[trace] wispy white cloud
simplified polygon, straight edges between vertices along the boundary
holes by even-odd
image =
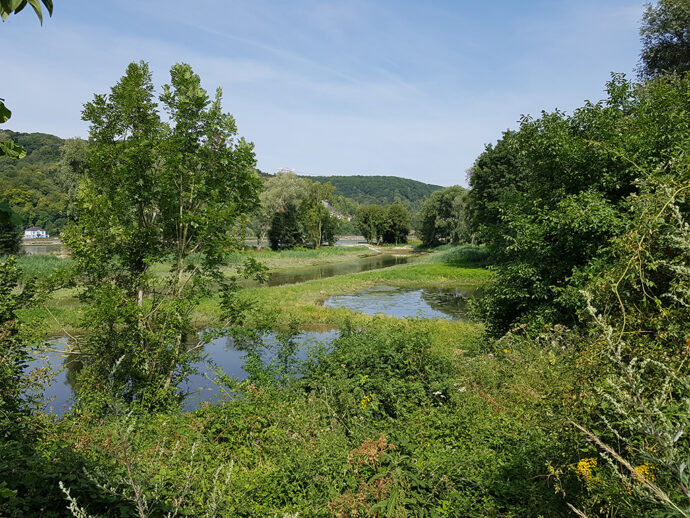
[[[143,59],[151,63],[157,85],[167,81],[169,65],[182,60],[193,65],[208,90],[223,86],[227,109],[236,116],[241,133],[255,142],[259,167],[269,171],[285,166],[312,173],[360,173],[397,174],[445,185],[464,182],[466,170],[487,142],[495,141],[507,127],[514,127],[521,113],[537,113],[542,109],[573,109],[586,98],[600,99],[609,71],[630,71],[637,57],[637,23],[641,10],[636,0],[586,1],[515,3],[504,0],[490,4],[449,2],[306,0],[283,2],[264,0],[206,1],[190,11],[182,0],[140,2],[132,0],[99,8],[83,0],[75,0],[76,6],[57,13],[41,27],[24,22],[0,26],[0,46],[13,49],[0,77],[0,94],[15,111],[8,127],[24,131],[45,131],[63,136],[86,135],[87,127],[80,119],[81,106],[97,92],[106,92],[124,72],[127,62]]]

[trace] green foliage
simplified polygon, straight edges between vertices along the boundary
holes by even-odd
[[[296,246],[311,246],[318,248],[325,243],[334,244],[339,226],[338,218],[329,211],[330,203],[333,199],[333,186],[329,184],[322,184],[297,177],[294,173],[282,172],[274,176],[269,176],[264,182],[264,189],[260,195],[261,205],[254,215],[249,225],[257,240],[258,246],[264,237],[268,236],[272,250],[292,249]]]
[[[357,225],[360,232],[364,237],[368,243],[380,243],[386,228],[388,220],[388,215],[386,209],[379,205],[364,205],[357,208],[356,219]]]
[[[389,206],[387,212],[386,225],[382,239],[384,243],[391,244],[407,243],[407,237],[410,231],[410,215],[403,205],[396,203]]]
[[[13,256],[0,262],[0,392],[2,396],[0,400],[0,516],[27,516],[26,509],[29,500],[35,497],[40,501],[36,488],[45,482],[43,461],[36,452],[36,444],[42,436],[42,425],[32,413],[39,407],[42,386],[50,377],[47,369],[27,371],[31,350],[39,342],[39,335],[34,329],[34,325],[20,324],[17,314],[20,310],[34,306],[38,299],[39,291],[32,282],[22,282],[22,274]]]
[[[10,14],[16,14],[20,12],[28,5],[32,7],[42,25],[43,17],[42,4],[48,12],[50,16],[52,16],[53,8],[53,4],[52,0],[0,0],[0,17],[4,22]]]
[[[11,139],[7,139],[5,134],[0,139],[0,158],[5,157],[16,159],[22,158],[26,156],[26,151],[22,147],[15,144]],[[0,123],[3,123],[10,119],[11,115],[11,111],[5,106],[4,102],[0,98]]]
[[[302,244],[303,240],[303,234],[299,223],[297,210],[292,204],[288,204],[283,210],[275,213],[271,221],[268,237],[270,243],[271,249],[275,251],[292,249]]]
[[[421,241],[426,246],[434,246],[447,243],[457,244],[461,242],[469,242],[471,238],[468,228],[468,212],[465,207],[467,194],[466,190],[458,186],[453,186],[433,193],[425,202],[420,215],[421,223]]]
[[[32,279],[46,279],[50,278],[59,279],[68,278],[70,274],[70,270],[73,265],[73,261],[68,258],[59,258],[54,255],[24,255],[16,258],[16,263],[20,270],[22,282],[26,282]]]
[[[18,161],[5,157],[0,157],[0,202],[7,203],[21,219],[24,225],[42,227],[51,234],[58,233],[67,222],[70,190],[64,181],[60,161],[61,149],[68,142],[48,134],[36,133],[19,133],[1,130],[2,138],[12,139],[26,151],[26,157]]]
[[[20,249],[21,240],[23,233],[18,216],[14,212],[10,207],[4,204],[0,204],[0,255],[7,254],[17,254]]]
[[[557,435],[545,432],[557,419],[536,420],[537,412],[569,406],[561,396],[571,384],[565,364],[554,368],[547,354],[528,347],[503,361],[485,356],[456,361],[440,351],[431,326],[420,320],[397,322],[378,319],[362,330],[343,322],[343,332],[329,351],[319,350],[301,365],[291,360],[289,347],[285,348],[287,364],[299,367],[302,376],[276,386],[269,376],[241,382],[228,381],[234,397],[226,403],[208,406],[188,414],[149,414],[144,417],[120,416],[91,420],[86,416],[73,416],[54,427],[55,444],[72,444],[83,459],[71,461],[73,470],[81,462],[88,475],[62,481],[74,505],[91,514],[110,516],[135,514],[138,507],[154,515],[171,512],[189,516],[328,515],[457,516],[528,515],[560,516],[566,513],[561,496],[555,493],[546,475],[546,460],[555,448]],[[68,452],[46,444],[46,454],[61,464],[68,461]],[[50,509],[65,501],[51,493]],[[534,386],[533,392],[519,393],[528,382]]]
[[[364,236],[368,243],[381,244],[379,243],[392,244],[407,243],[407,237],[410,231],[410,215],[403,205],[399,203],[395,203],[387,208],[379,205],[363,205],[358,208],[356,214],[355,219],[359,232]]]
[[[501,201],[503,197],[508,197],[511,192],[521,192],[524,188],[517,161],[517,154],[514,147],[515,131],[506,131],[495,145],[488,144],[483,152],[476,160],[469,173],[469,180],[470,190],[468,202],[468,218],[472,232],[482,236],[482,229],[499,223],[501,216]]]
[[[491,264],[491,260],[488,249],[484,246],[470,245],[461,245],[448,248],[441,254],[439,260],[447,264],[462,266],[487,266]],[[448,247],[443,247],[442,250]]]
[[[260,245],[261,240],[265,238],[272,227],[272,222],[276,215],[291,206],[296,209],[306,197],[309,191],[310,180],[298,178],[294,173],[282,172],[264,179],[262,191],[260,195],[260,207],[252,217],[250,224],[250,228],[257,239],[257,244]]]
[[[413,180],[391,176],[356,176],[309,176],[304,178],[323,183],[329,183],[333,185],[337,194],[363,205],[377,204],[382,205],[389,205],[399,200],[409,209],[416,209],[424,198],[442,187]]]
[[[232,224],[256,208],[260,181],[254,172],[253,146],[238,137],[233,116],[222,112],[220,89],[211,100],[190,67],[178,64],[171,68],[171,84],[164,86],[160,99],[168,115],[169,123],[160,120],[149,67],[144,62],[129,64],[126,75],[105,95],[98,95],[84,107],[83,115],[90,123],[89,165],[81,179],[78,201],[78,220],[65,231],[65,239],[85,288],[80,296],[86,307],[82,324],[89,332],[77,345],[87,354],[81,374],[79,398],[82,406],[100,409],[112,402],[136,403],[144,408],[163,407],[176,404],[177,383],[189,374],[188,366],[211,335],[198,336],[191,324],[192,311],[215,284],[224,282],[220,269],[230,249],[240,246],[229,233]],[[172,260],[169,275],[154,278],[149,272],[152,264]]]
[[[326,204],[329,204],[333,198],[334,187],[330,183],[322,184],[318,182],[314,182],[310,184],[307,195],[299,207],[298,216],[308,242],[318,249],[325,241],[334,246],[335,242],[335,232],[337,228],[337,221],[335,217],[331,216]]]
[[[670,73],[682,73],[690,71],[690,4],[685,0],[660,0],[654,5],[647,3],[640,30],[643,47],[639,69],[640,76],[645,79],[649,79]]]
[[[690,137],[683,115],[688,109],[690,79],[675,77],[634,85],[617,76],[609,84],[609,98],[597,104],[588,103],[569,116],[559,112],[545,114],[539,119],[524,118],[518,132],[507,134],[503,143],[486,150],[471,173],[473,214],[487,214],[488,218],[478,229],[496,264],[496,282],[487,292],[482,303],[489,329],[499,336],[518,322],[529,322],[537,328],[545,323],[558,322],[571,325],[577,322],[576,312],[584,307],[582,298],[572,295],[578,288],[575,273],[604,251],[610,239],[624,232],[630,223],[624,197],[638,190],[634,180],[663,172],[679,156]],[[505,177],[511,162],[516,167]],[[496,184],[492,183],[494,165]]]
[[[26,402],[24,398],[28,380],[24,378],[23,371],[27,364],[28,358],[28,352],[26,330],[20,327],[16,313],[20,309],[29,305],[34,295],[31,283],[18,291],[21,273],[16,264],[16,258],[10,257],[0,263],[0,391],[3,395],[0,405],[0,424],[3,434],[7,434],[11,429],[13,417],[27,411]]]
[[[334,398],[333,412],[340,417],[345,426],[355,426],[354,420],[360,415],[360,410],[368,410],[373,419],[395,418],[417,406],[452,404],[455,393],[452,386],[450,364],[431,352],[430,336],[422,331],[408,331],[403,327],[388,326],[385,332],[374,333],[355,330],[346,322],[343,328],[342,337],[335,341],[331,351],[319,357],[306,373],[302,382],[308,391],[325,389]],[[375,396],[366,398],[370,393]]]
[[[493,349],[500,356],[501,347],[508,357],[537,341],[538,348],[553,355],[552,365],[567,365],[573,388],[570,407],[552,408],[548,414],[571,428],[560,431],[558,446],[550,453],[548,462],[556,483],[555,489],[583,515],[639,516],[644,515],[687,516],[690,503],[687,492],[687,462],[690,450],[686,437],[690,426],[687,413],[690,382],[686,366],[690,333],[690,273],[687,266],[690,256],[689,214],[690,170],[687,159],[675,163],[668,175],[647,178],[638,184],[639,191],[628,198],[631,221],[629,231],[613,239],[606,254],[578,274],[584,287],[581,294],[586,300],[579,329],[569,331],[557,326],[533,338],[531,333],[523,326],[499,340]]]

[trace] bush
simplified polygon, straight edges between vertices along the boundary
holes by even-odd
[[[473,245],[462,245],[449,248],[441,255],[440,260],[447,264],[462,266],[472,266],[483,267],[491,264],[490,252],[486,247]]]

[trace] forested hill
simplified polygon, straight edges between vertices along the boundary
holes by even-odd
[[[373,204],[388,205],[394,202],[397,198],[412,205],[416,205],[424,198],[428,196],[433,192],[442,189],[442,186],[433,185],[414,180],[392,176],[364,176],[360,175],[342,176],[304,176],[305,178],[323,183],[328,182],[335,186],[337,194],[353,200],[361,204]]]
[[[42,133],[20,133],[7,130],[0,130],[0,139],[5,140],[10,139],[24,147],[27,154],[25,158],[18,160],[0,156],[0,203],[7,202],[23,220],[24,224],[40,226],[53,233],[66,223],[67,196],[65,187],[60,180],[57,165],[64,140],[53,135]]]
[[[60,151],[65,142],[83,145],[83,141],[65,140],[53,135],[42,133],[23,133],[0,129],[0,140],[11,140],[24,147],[27,153],[25,158],[18,160],[0,157],[0,203],[7,203],[22,219],[24,225],[29,226],[35,225],[46,229],[50,233],[57,233],[67,220],[69,180],[60,169]],[[398,199],[413,213],[418,211],[424,198],[443,187],[414,180],[392,176],[357,175],[341,176],[301,176],[310,180],[323,183],[330,182],[336,189],[335,194],[361,204],[390,205]],[[342,206],[339,210],[344,213],[354,214],[354,208]],[[259,171],[264,177],[273,176]]]

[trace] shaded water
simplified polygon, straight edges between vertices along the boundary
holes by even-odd
[[[379,255],[364,257],[356,260],[344,262],[324,264],[273,272],[269,280],[263,285],[276,286],[299,283],[311,280],[327,278],[341,275],[361,272],[384,268],[409,262],[413,257],[412,255],[404,256],[399,256],[388,254],[379,254]],[[256,282],[247,281],[244,285],[251,286],[257,286]]]
[[[376,286],[354,294],[333,296],[327,299],[323,305],[327,307],[344,308],[370,315],[383,314],[399,318],[437,318],[451,320],[467,320],[467,304],[470,299],[476,296],[476,288],[407,289],[388,286]]]
[[[193,365],[197,373],[190,376],[179,388],[181,392],[187,394],[182,407],[188,411],[197,408],[204,402],[216,401],[225,397],[222,389],[213,381],[216,377],[214,366],[229,376],[243,381],[249,374],[243,368],[247,354],[246,350],[236,347],[232,339],[223,337],[214,340],[204,347],[204,357]],[[68,338],[62,337],[50,341],[46,350],[35,353],[35,358],[29,363],[27,371],[47,367],[56,373],[44,393],[44,411],[60,415],[67,411],[72,406],[77,374],[81,368],[80,355],[75,353],[66,353]],[[320,332],[301,332],[295,340],[298,345],[296,358],[305,359],[310,348],[318,344],[329,344],[339,335],[337,330]],[[276,349],[279,343],[274,333],[264,338],[265,347],[261,348],[261,359],[267,365],[276,360]]]
[[[64,245],[60,243],[38,244],[27,244],[23,243],[21,247],[26,255],[48,255],[53,253],[62,251]]]
[[[216,401],[227,397],[217,383],[213,381],[216,377],[214,368],[218,368],[228,376],[241,380],[247,378],[248,374],[243,368],[247,352],[236,347],[232,339],[228,338],[218,338],[205,347],[206,358],[195,365],[199,373],[190,376],[180,388],[182,392],[187,393],[183,406],[185,410],[192,410],[198,407],[204,402]],[[296,339],[299,348],[296,355],[298,359],[302,360],[306,359],[310,348],[322,344],[327,346],[339,335],[337,329],[319,332],[309,331],[302,331]],[[274,333],[264,339],[264,344],[267,348],[261,348],[261,358],[264,364],[269,365],[272,361],[276,361],[276,349],[278,345],[278,341]]]

